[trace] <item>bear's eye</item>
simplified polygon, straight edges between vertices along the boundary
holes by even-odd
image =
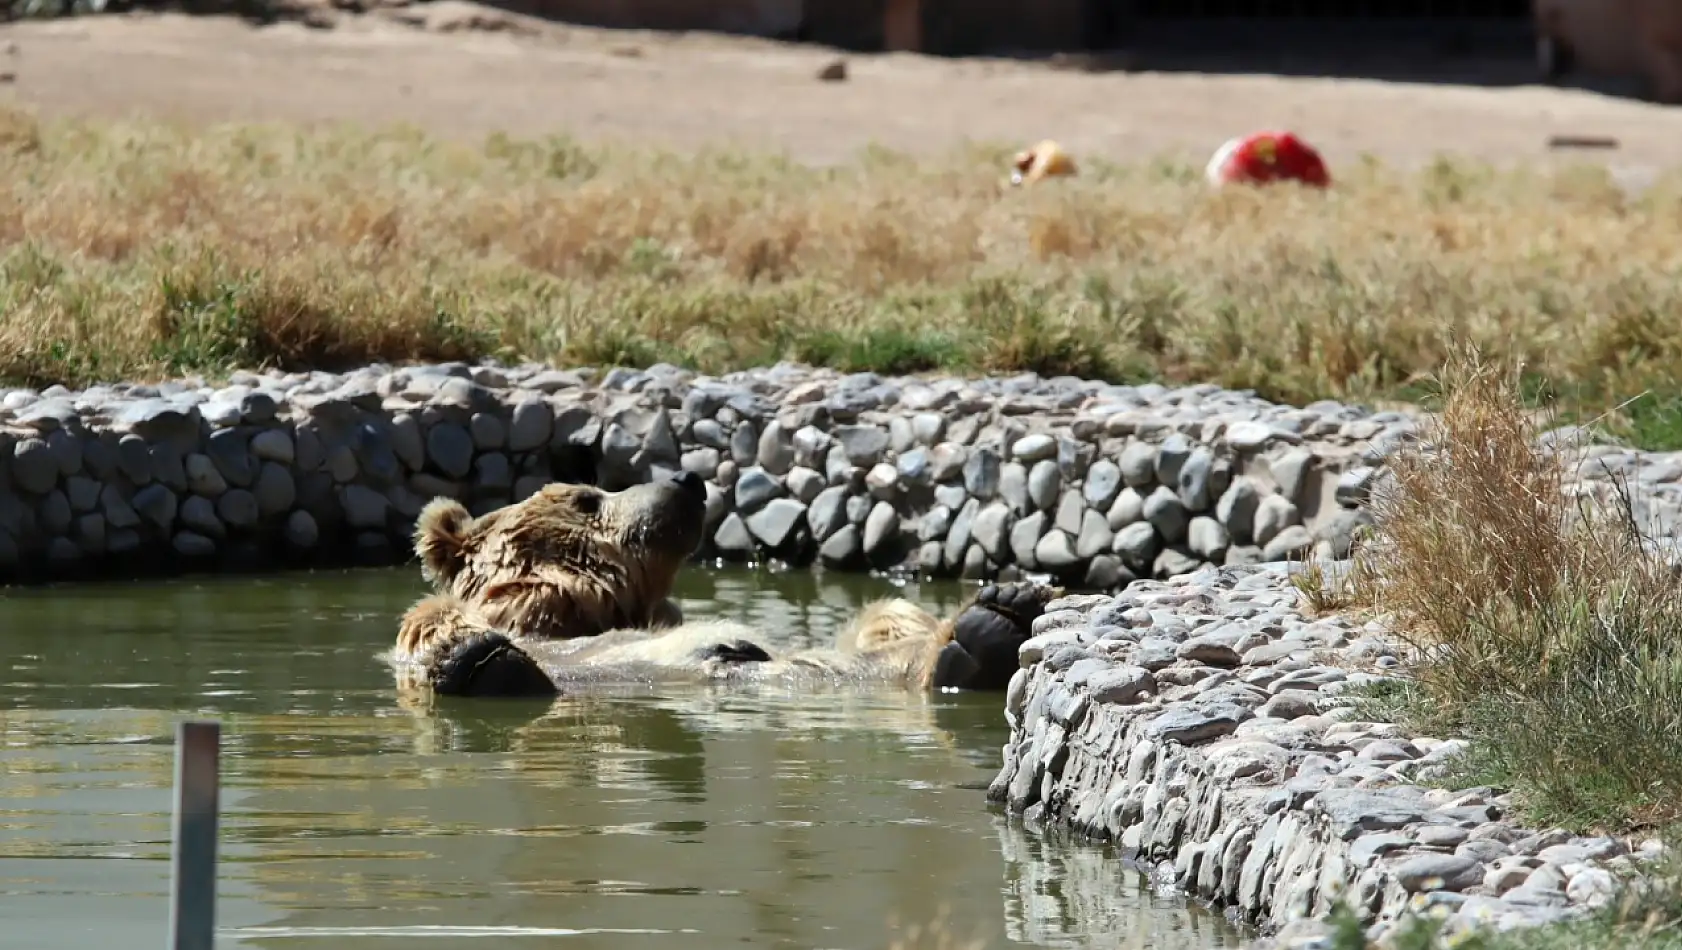
[[[575,496],[574,504],[578,511],[586,515],[594,515],[599,512],[601,505],[601,496],[595,492],[583,492]]]

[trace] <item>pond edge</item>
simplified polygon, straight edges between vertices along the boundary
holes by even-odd
[[[1141,581],[1119,596],[1081,595],[1054,602],[1037,622],[1007,695],[1006,716],[1012,730],[987,798],[1030,827],[1054,827],[1088,840],[1110,842],[1167,888],[1224,910],[1229,919],[1258,928],[1257,948],[1330,946],[1328,915],[1341,903],[1356,913],[1371,940],[1382,939],[1409,917],[1435,916],[1447,935],[1482,927],[1529,927],[1577,918],[1613,899],[1619,888],[1664,851],[1660,843],[1524,828],[1510,818],[1511,797],[1492,788],[1438,788],[1465,742],[1408,735],[1392,723],[1364,721],[1349,691],[1391,679],[1401,660],[1382,624],[1339,616],[1309,618],[1290,579],[1302,564],[1278,563],[1202,570],[1167,581]]]

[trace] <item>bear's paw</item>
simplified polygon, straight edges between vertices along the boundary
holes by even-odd
[[[1033,622],[1042,614],[1046,605],[1062,593],[1058,589],[1037,583],[1022,582],[1009,584],[990,584],[983,588],[972,603],[954,621],[953,640],[944,647],[937,660],[931,684],[935,689],[1004,690],[1019,667],[1018,649],[1031,635]]]
[[[531,656],[517,646],[504,634],[492,632],[473,635],[453,645],[449,651],[430,665],[428,680],[438,694],[461,696],[515,696],[524,697],[552,695],[558,692],[554,683]]]
[[[709,645],[701,651],[702,662],[738,663],[768,662],[772,659],[768,652],[757,644],[745,639],[736,639],[728,641],[723,641]]]

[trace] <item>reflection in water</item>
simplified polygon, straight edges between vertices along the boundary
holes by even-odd
[[[1204,948],[1236,944],[1220,919],[1151,896],[1140,878],[1098,849],[1047,845],[1009,827],[986,809],[982,795],[1006,735],[996,696],[923,696],[894,691],[740,694],[695,688],[618,689],[542,703],[491,701],[401,705],[377,653],[389,645],[397,615],[420,591],[414,572],[401,570],[13,592],[0,605],[0,917],[0,947],[60,948],[160,943],[166,926],[173,728],[182,715],[213,715],[224,720],[224,805],[219,921],[224,945],[366,948],[426,936],[429,948],[484,947],[522,936],[583,948],[720,947],[879,948],[892,942],[894,921],[915,925],[943,915],[957,936],[992,946]],[[680,594],[686,613],[741,618],[794,645],[825,644],[864,601],[892,591],[886,581],[696,572]],[[932,610],[951,611],[964,591],[940,585],[906,590]]]
[[[1182,899],[1157,896],[1146,875],[1124,865],[1112,848],[1051,843],[998,819],[996,825],[1005,871],[1005,932],[1011,940],[1032,946],[1059,947],[1101,946],[1118,950],[1236,946],[1235,930],[1219,913],[1191,912]]]

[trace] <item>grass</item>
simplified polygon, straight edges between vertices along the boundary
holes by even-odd
[[[1366,546],[1353,573],[1358,600],[1385,612],[1393,629],[1420,652],[1405,697],[1391,697],[1428,729],[1453,731],[1473,740],[1467,765],[1481,781],[1512,788],[1534,823],[1617,832],[1668,828],[1682,818],[1682,576],[1643,546],[1627,490],[1598,505],[1575,501],[1565,493],[1562,466],[1533,442],[1541,424],[1522,407],[1522,379],[1493,361],[1458,356],[1445,375],[1444,400],[1423,445],[1392,460],[1393,482],[1376,500],[1379,540]]]
[[[1376,495],[1377,534],[1360,549],[1351,570],[1335,583],[1323,571],[1305,570],[1294,579],[1306,603],[1332,609],[1374,608],[1417,653],[1407,677],[1358,696],[1362,716],[1405,723],[1423,733],[1460,735],[1472,741],[1450,782],[1455,787],[1486,784],[1513,790],[1524,822],[1533,827],[1661,837],[1670,852],[1607,906],[1579,921],[1499,933],[1486,929],[1448,936],[1427,916],[1409,921],[1387,944],[1397,950],[1682,950],[1682,757],[1682,575],[1645,544],[1631,485],[1616,485],[1603,497],[1577,500],[1569,491],[1561,459],[1536,442],[1548,422],[1525,408],[1527,378],[1508,364],[1465,350],[1454,352],[1434,389],[1442,396],[1422,442],[1391,459],[1392,481]],[[1348,912],[1333,915],[1334,950],[1367,950],[1361,924]]]
[[[343,368],[360,362],[493,357],[594,365],[672,362],[714,372],[790,358],[850,370],[1034,371],[1118,380],[1212,381],[1282,400],[1418,398],[1451,346],[1463,341],[1531,366],[1530,391],[1592,416],[1644,392],[1677,392],[1681,374],[1682,177],[1630,198],[1596,168],[1503,171],[1449,160],[1409,174],[1362,162],[1340,168],[1340,186],[1325,195],[1291,187],[1209,193],[1195,168],[1159,161],[1116,168],[1084,155],[1082,177],[1018,191],[998,187],[1014,142],[921,160],[868,147],[844,167],[808,168],[775,155],[717,151],[688,155],[496,136],[478,145],[449,144],[403,128],[232,126],[190,129],[155,123],[39,122],[22,111],[0,112],[0,377],[34,385],[219,373],[236,366]],[[1682,399],[1642,399],[1609,421],[1636,440],[1682,446]]]
[[[1359,606],[1360,578],[1328,572],[1323,565],[1315,561],[1306,561],[1291,571],[1290,584],[1298,592],[1302,609],[1309,617],[1320,617],[1342,613]]]

